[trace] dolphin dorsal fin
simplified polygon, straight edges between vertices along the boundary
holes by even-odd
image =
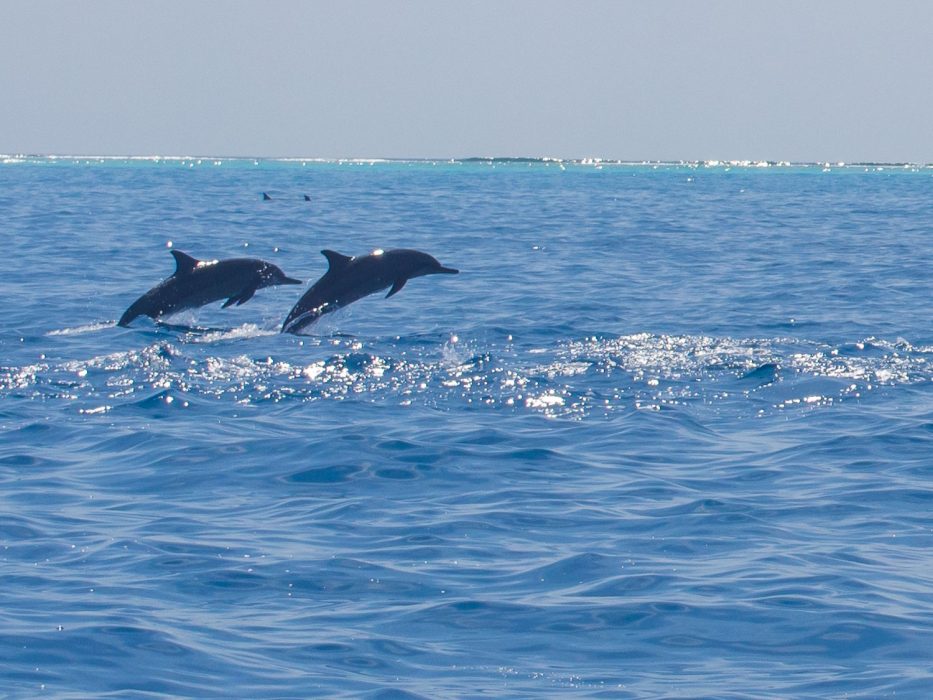
[[[172,250],[171,253],[174,257],[176,261],[176,268],[175,275],[186,274],[192,272],[200,263],[200,261],[185,253],[178,250]]]
[[[329,265],[329,271],[336,271],[346,266],[354,258],[339,253],[332,250],[322,250],[321,253],[327,258]]]

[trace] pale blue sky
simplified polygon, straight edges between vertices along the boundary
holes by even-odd
[[[475,1],[299,0],[224,1],[170,0],[6,0],[0,14],[0,153],[375,157],[550,156],[637,159],[739,159],[933,162],[933,3],[924,1],[752,0]]]

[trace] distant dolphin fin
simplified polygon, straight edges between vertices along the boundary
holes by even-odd
[[[199,265],[200,261],[178,250],[172,250],[171,253],[174,257],[176,261],[176,268],[175,275],[190,273]]]
[[[399,292],[405,285],[407,281],[407,278],[398,278],[394,283],[392,287],[388,293],[385,298],[389,298]]]
[[[245,303],[250,299],[251,299],[257,290],[257,284],[251,284],[245,288],[238,294],[230,297],[222,306],[221,308],[227,308],[235,303],[237,305],[241,305]]]
[[[329,271],[337,271],[348,265],[353,258],[336,252],[332,250],[322,250],[321,253],[327,258],[329,265]]]

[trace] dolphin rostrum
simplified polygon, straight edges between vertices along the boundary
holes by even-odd
[[[289,313],[282,326],[282,332],[296,333],[315,322],[322,316],[378,291],[391,287],[386,299],[399,292],[409,279],[432,274],[457,274],[459,270],[442,266],[434,257],[420,251],[405,249],[377,250],[367,256],[351,257],[329,250],[320,251],[328,259],[329,269],[301,298]]]
[[[202,306],[226,298],[223,309],[233,304],[241,305],[250,299],[258,289],[279,284],[301,284],[300,280],[290,278],[276,265],[254,258],[235,258],[223,260],[200,261],[178,250],[171,250],[176,262],[176,272],[137,299],[126,311],[117,323],[121,326],[126,326],[141,314],[156,319],[185,310]]]

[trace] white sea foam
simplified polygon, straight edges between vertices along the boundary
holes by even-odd
[[[191,333],[186,338],[186,342],[198,344],[207,344],[235,340],[240,340],[252,338],[273,336],[278,335],[279,331],[272,329],[265,329],[255,324],[248,323],[232,329],[216,330],[203,333]]]
[[[112,327],[115,325],[115,321],[107,321],[94,323],[68,328],[51,330],[45,334],[48,336],[65,336],[76,335],[93,332]]]
[[[357,399],[376,402],[397,401],[410,406],[417,396],[434,405],[483,405],[528,410],[552,417],[580,419],[597,412],[691,404],[760,412],[763,402],[780,411],[797,408],[815,409],[862,396],[878,387],[916,384],[933,380],[933,357],[907,344],[871,339],[835,348],[793,338],[750,339],[640,334],[569,341],[517,351],[461,339],[435,347],[414,348],[345,338],[318,345],[285,345],[279,357],[212,352],[207,356],[195,347],[277,336],[278,331],[246,324],[229,330],[181,333],[176,344],[160,341],[136,351],[110,353],[85,360],[71,360],[18,367],[0,367],[0,390],[40,397],[90,401],[84,412],[90,415],[101,405],[114,406],[157,388],[218,399],[232,399],[241,404],[286,400],[310,401]],[[306,357],[307,349],[318,356]]]

